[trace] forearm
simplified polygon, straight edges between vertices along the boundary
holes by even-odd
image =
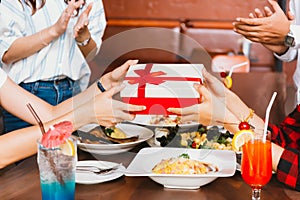
[[[2,107],[16,116],[32,124],[36,124],[35,120],[27,107],[27,105],[29,102],[43,122],[50,121],[76,109],[86,103],[90,100],[96,95],[100,93],[99,89],[97,87],[95,83],[85,91],[76,96],[65,101],[56,106],[51,105],[20,87],[14,83],[11,79],[7,78],[4,84],[0,89],[0,102]],[[15,95],[17,94],[23,98],[16,98]],[[7,91],[14,91],[13,93]]]
[[[32,35],[16,39],[9,48],[7,52],[4,55],[2,59],[4,63],[9,64],[13,63],[22,59],[30,56],[41,50],[43,48],[47,46],[53,40],[59,37],[59,35],[52,29],[55,29],[51,26],[36,33]]]
[[[226,106],[229,111],[235,116],[236,120],[232,126],[232,129],[235,129],[236,131],[240,130],[238,128],[238,124],[242,121],[246,119],[249,115],[251,111],[251,107],[250,109],[236,94],[229,90],[226,93]],[[259,117],[255,114],[255,110],[254,113],[253,117],[250,117],[248,122],[249,122],[250,125],[254,127],[254,131],[258,133],[262,133],[264,128],[264,121]]]
[[[79,46],[78,44],[78,46],[80,49],[82,53],[86,59],[88,61],[92,60],[96,55],[97,51],[97,47],[95,42],[91,37],[89,41],[86,45],[82,46]],[[80,42],[82,42],[81,40]]]
[[[278,165],[282,154],[284,150],[283,148],[273,143],[272,144],[272,167],[273,171],[275,171],[276,173]]]
[[[0,136],[0,169],[10,164],[27,157],[31,156],[37,152],[37,140],[42,137],[40,127],[36,125],[31,127],[20,129]],[[66,120],[72,122],[75,130],[83,125],[88,123],[93,120],[88,117],[84,117],[86,112],[83,108],[75,110],[77,112],[71,112],[57,119],[51,121],[47,123],[44,123],[45,130],[47,131],[50,126]],[[76,119],[76,117],[80,117],[80,119]],[[87,112],[91,112],[88,109]]]

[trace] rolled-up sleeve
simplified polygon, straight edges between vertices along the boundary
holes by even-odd
[[[295,149],[291,148],[286,148],[283,153],[280,159],[279,163],[277,167],[277,179],[288,186],[300,191],[300,186],[299,161],[299,151]]]
[[[294,111],[289,114],[279,126],[274,126],[276,125],[269,124],[269,129],[271,132],[271,141],[284,148],[284,150],[280,158],[277,168],[277,179],[288,186],[300,191],[300,165],[299,160],[300,150],[299,152],[300,146],[300,132],[299,134],[300,126],[300,104],[294,110]]]
[[[20,3],[17,3],[17,5],[13,5],[18,1],[5,1],[0,4],[0,22],[1,26],[0,27],[0,55],[1,61],[2,63],[2,58],[5,52],[8,50],[11,45],[17,38],[22,37],[22,30],[24,30],[25,22],[25,18],[23,13],[22,8]]]
[[[0,68],[0,89],[2,87],[7,78],[7,74]]]

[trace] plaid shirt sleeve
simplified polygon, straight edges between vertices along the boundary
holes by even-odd
[[[293,112],[289,114],[279,126],[277,126],[270,124],[268,129],[272,132],[271,141],[284,148],[284,152],[281,156],[278,166],[277,173],[277,179],[281,182],[299,191],[300,191],[300,164],[299,160],[300,150],[300,105],[298,105]]]

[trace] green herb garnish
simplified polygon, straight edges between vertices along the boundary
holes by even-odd
[[[181,154],[179,157],[184,157],[182,158],[190,159],[190,156],[186,153]]]
[[[105,132],[108,136],[112,136],[110,135],[115,131],[111,128],[105,128]]]

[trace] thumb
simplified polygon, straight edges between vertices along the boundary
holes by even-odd
[[[203,100],[209,99],[208,98],[210,94],[209,90],[203,85],[198,84],[194,84],[194,88],[196,89],[200,96],[200,102],[203,102]]]
[[[85,12],[88,16],[92,8],[93,4],[94,3],[90,3],[87,7],[87,10],[86,8]]]
[[[114,96],[116,94],[125,88],[125,84],[121,84],[116,86],[115,86],[104,92],[106,94],[110,97]]]
[[[202,71],[204,80],[203,81],[208,83],[212,83],[216,81],[219,81],[216,77],[211,74],[204,68]]]
[[[288,10],[287,16],[288,14],[288,19],[292,21],[293,19],[294,21],[295,17],[290,10],[289,12]]]

